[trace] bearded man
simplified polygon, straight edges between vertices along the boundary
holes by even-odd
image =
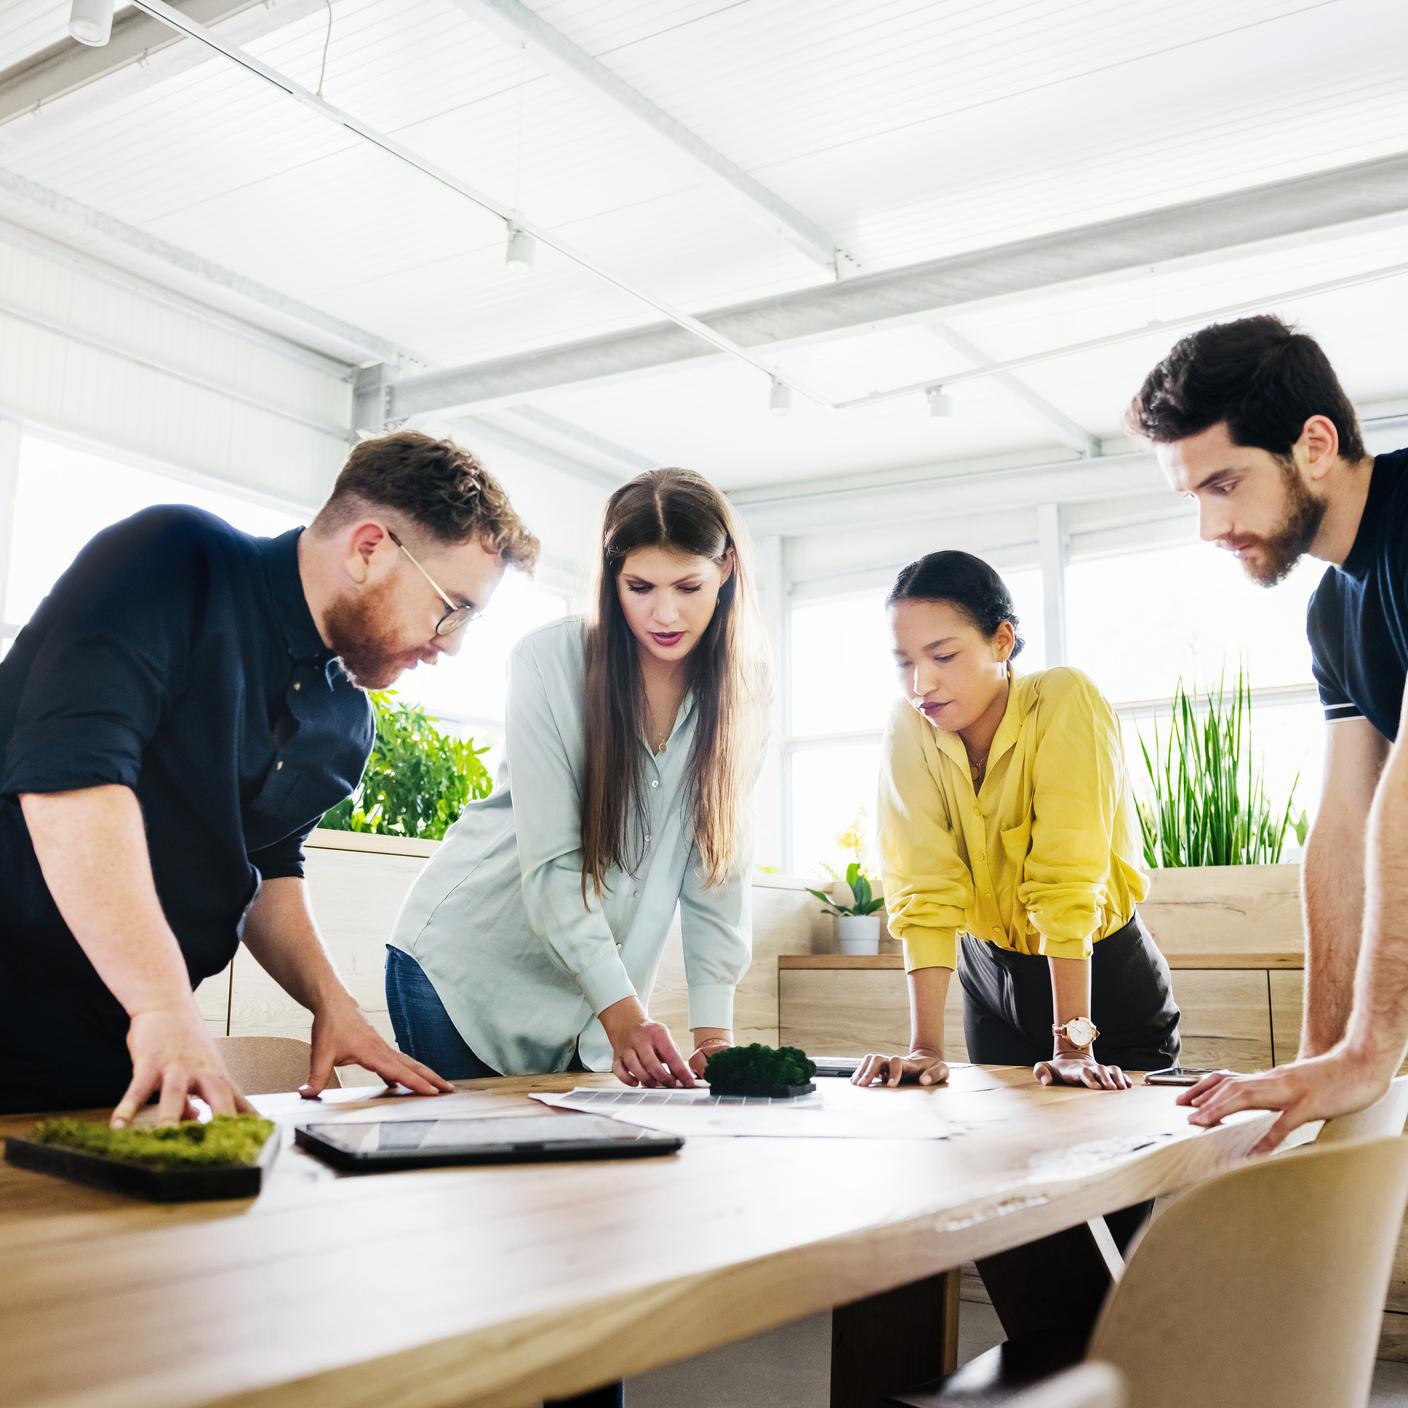
[[[357,786],[375,733],[366,690],[389,687],[404,671],[457,649],[461,628],[484,609],[508,565],[531,569],[539,547],[492,476],[454,443],[407,431],[359,443],[311,525],[271,539],[250,537],[204,511],[174,505],[148,509],[99,533],[62,575],[0,664],[0,1112],[113,1106],[113,1124],[124,1124],[152,1097],[163,1121],[194,1116],[193,1095],[221,1114],[249,1108],[201,1021],[193,988],[228,965],[240,942],[313,1017],[309,1096],[324,1088],[335,1064],[356,1064],[426,1095],[451,1088],[430,1069],[398,1053],[375,1032],[331,966],[305,894],[303,843],[324,812]]]
[[[1307,554],[1329,564],[1309,607],[1307,629],[1328,732],[1324,794],[1305,850],[1302,887],[1307,940],[1305,1013],[1299,1057],[1273,1072],[1240,1078],[1217,1072],[1182,1094],[1196,1124],[1210,1125],[1245,1107],[1282,1112],[1258,1150],[1267,1152],[1301,1123],[1363,1109],[1386,1090],[1408,1047],[1408,753],[1404,690],[1408,669],[1408,449],[1371,458],[1366,451],[1352,406],[1321,347],[1273,316],[1258,316],[1205,328],[1183,339],[1149,375],[1129,409],[1128,427],[1149,439],[1173,488],[1197,501],[1201,537],[1235,553],[1254,582],[1274,586]]]

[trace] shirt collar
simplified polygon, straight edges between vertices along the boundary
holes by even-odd
[[[1027,677],[1019,675],[1009,661],[1008,666],[1008,695],[1003,716],[988,752],[987,768],[990,773],[1000,757],[1014,746],[1019,736],[1022,723],[1031,707],[1032,700]],[[940,749],[969,776],[970,766],[962,739],[955,733],[935,730],[936,741]]]
[[[334,658],[333,652],[323,643],[306,598],[298,566],[298,546],[303,527],[296,527],[274,538],[263,540],[261,546],[272,611],[290,656],[299,662],[307,662],[323,668]]]

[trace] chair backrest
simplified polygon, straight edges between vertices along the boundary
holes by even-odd
[[[1182,1408],[1198,1403],[1257,1408],[1362,1408],[1368,1399],[1390,1270],[1408,1195],[1408,1140],[1396,1138],[1315,1148],[1254,1162],[1195,1187],[1170,1205],[1133,1249],[1125,1274],[1109,1296],[1090,1343],[1090,1358],[1111,1363],[1125,1375],[1130,1402],[1144,1408]]]
[[[1378,1100],[1364,1109],[1353,1114],[1333,1118],[1325,1122],[1316,1140],[1319,1145],[1338,1142],[1395,1137],[1403,1134],[1408,1117],[1408,1076],[1399,1076],[1392,1081],[1387,1092]]]
[[[216,1037],[216,1045],[232,1078],[245,1095],[289,1092],[297,1090],[309,1077],[311,1047],[309,1043],[291,1038],[271,1036]],[[339,1087],[340,1081],[334,1069],[330,1086]]]
[[[1064,1372],[1017,1396],[1002,1399],[1007,1408],[1125,1408],[1127,1401],[1122,1376],[1109,1365],[1095,1362],[1086,1362],[1071,1370]]]

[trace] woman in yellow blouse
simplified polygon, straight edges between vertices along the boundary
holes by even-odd
[[[855,1076],[856,1084],[940,1083],[945,1079],[943,1018],[950,975],[956,966],[963,990],[965,1036],[970,1059],[979,1063],[1032,1065],[1037,1080],[1115,1090],[1130,1086],[1126,1072],[1176,1065],[1179,1049],[1178,1020],[1167,965],[1135,911],[1148,889],[1116,716],[1089,678],[1066,667],[1019,676],[1010,664],[1022,647],[1009,591],[990,565],[965,552],[942,551],[921,558],[901,571],[887,599],[903,699],[896,704],[884,741],[879,798],[879,833],[889,930],[903,942],[912,1018],[909,1054],[868,1056]]]

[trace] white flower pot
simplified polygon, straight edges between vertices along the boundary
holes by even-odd
[[[855,955],[874,954],[879,953],[880,931],[879,913],[866,916],[846,915],[838,916],[836,920],[839,953]]]

